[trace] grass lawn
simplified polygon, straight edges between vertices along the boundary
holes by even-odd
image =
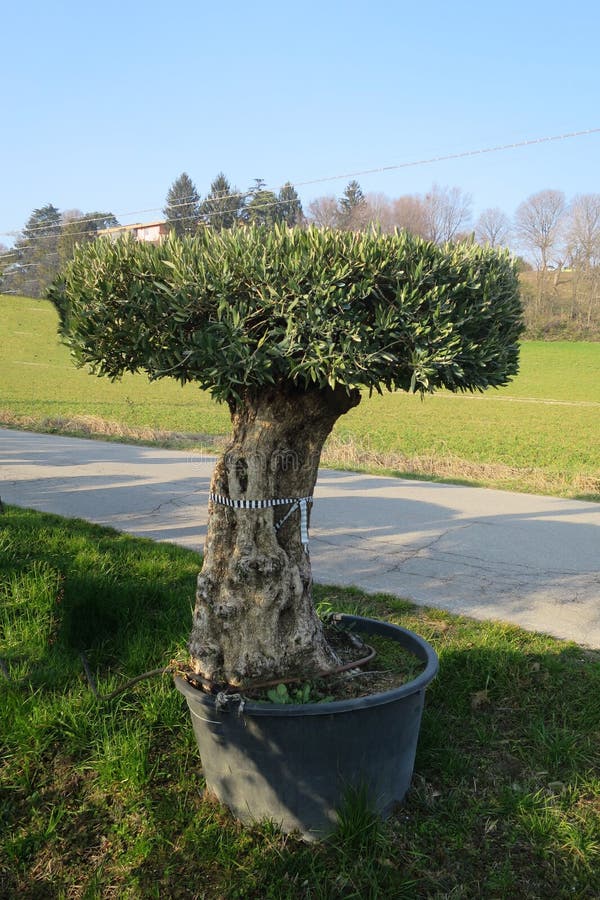
[[[364,398],[361,405],[340,420],[323,458],[327,465],[472,482],[512,489],[600,499],[600,343],[525,342],[522,347],[521,373],[509,387],[479,395],[455,395],[445,391],[425,398],[399,393]],[[0,422],[41,430],[57,430],[147,441],[166,440],[168,431],[189,435],[178,443],[216,445],[229,431],[228,411],[190,384],[183,388],[169,378],[150,385],[144,376],[127,376],[115,384],[72,367],[67,350],[56,338],[56,313],[48,302],[4,296],[0,300]]]
[[[600,889],[600,654],[503,624],[475,622],[385,596],[367,596],[355,590],[317,588],[317,598],[341,610],[384,618],[418,631],[436,647],[441,671],[428,690],[414,783],[405,805],[382,827],[363,815],[356,824],[348,819],[329,843],[310,847],[266,824],[242,828],[222,809],[202,797],[202,774],[187,710],[168,678],[141,682],[109,702],[98,701],[88,686],[80,655],[84,651],[102,696],[141,672],[184,658],[199,557],[190,551],[133,538],[81,522],[8,507],[0,521],[0,897],[23,898],[329,898],[596,898]]]

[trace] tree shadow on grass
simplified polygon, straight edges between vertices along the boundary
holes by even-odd
[[[0,581],[5,584],[12,618],[32,619],[31,637],[2,648],[0,654],[9,668],[13,660],[21,663],[30,656],[30,678],[37,686],[52,674],[53,688],[82,672],[81,654],[87,654],[100,674],[117,662],[124,670],[145,663],[144,655],[158,667],[175,643],[184,644],[190,626],[196,576],[201,562],[193,553],[169,544],[157,545],[149,540],[135,538],[79,520],[65,520],[57,516],[11,508],[0,519],[0,538],[5,537],[5,548],[0,565]]]

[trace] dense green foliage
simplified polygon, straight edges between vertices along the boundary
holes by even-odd
[[[61,316],[62,331],[78,362],[90,364],[96,373],[116,377],[125,372],[146,371],[152,379],[170,375],[183,383],[194,380],[220,400],[230,401],[270,385],[292,385],[301,389],[332,387],[429,391],[441,386],[455,390],[477,390],[505,384],[518,370],[518,339],[522,327],[517,275],[508,254],[472,245],[437,246],[405,233],[391,235],[299,229],[250,227],[217,233],[208,229],[189,241],[170,240],[156,247],[130,241],[98,242],[82,248],[49,293]]]
[[[168,677],[142,681],[107,703],[97,700],[88,684],[80,655],[83,651],[101,697],[123,686],[130,678],[184,656],[191,596],[198,566],[198,554],[166,544],[137,539],[81,522],[7,507],[0,524],[0,898],[270,898],[274,900],[374,898],[590,898],[600,896],[599,654],[499,623],[476,622],[380,595],[367,596],[357,590],[317,587],[316,598],[330,608],[383,618],[418,632],[433,644],[440,657],[440,673],[427,691],[413,786],[404,806],[383,826],[355,805],[346,809],[332,842],[310,847],[266,824],[243,828],[203,793],[202,771],[185,702]]]

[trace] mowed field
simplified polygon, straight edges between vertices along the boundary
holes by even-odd
[[[424,398],[400,393],[365,398],[359,407],[340,420],[323,458],[328,465],[472,482],[506,488],[600,499],[600,343],[526,342],[522,345],[521,372],[508,387],[480,394],[454,395],[444,391]],[[0,296],[0,423],[42,430],[57,430],[130,439],[169,441],[169,434],[177,433],[179,444],[210,446],[221,444],[229,430],[228,410],[190,384],[182,388],[169,377],[151,384],[144,376],[126,376],[119,383],[97,378],[72,365],[69,354],[56,335],[57,316],[51,304],[26,298]]]

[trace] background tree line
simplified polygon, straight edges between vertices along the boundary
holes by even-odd
[[[93,241],[102,229],[119,225],[113,213],[95,211],[87,213],[74,209],[62,213],[53,204],[49,203],[34,210],[12,248],[0,247],[0,292],[20,294],[36,298],[42,297],[55,276],[72,257],[77,244]]]
[[[290,182],[285,183],[277,194],[267,189],[264,180],[257,178],[247,192],[242,192],[231,184],[222,172],[218,174],[211,184],[206,197],[202,199],[190,177],[184,171],[169,188],[163,213],[167,223],[178,236],[195,234],[199,227],[210,227],[219,230],[245,224],[258,224],[270,226],[280,223],[290,226],[303,225],[305,221],[299,196]]]
[[[71,210],[61,213],[57,207],[49,203],[33,211],[12,248],[0,245],[0,293],[21,294],[36,298],[42,297],[57,274],[72,257],[77,244],[95,240],[101,230],[120,225],[113,213],[90,212],[85,214],[79,210]],[[305,221],[299,196],[290,182],[284,184],[277,194],[267,189],[263,179],[257,179],[245,193],[231,185],[223,173],[219,173],[212,182],[206,197],[202,199],[188,174],[183,172],[169,188],[163,213],[167,224],[178,236],[193,235],[200,227],[229,228],[244,224],[259,224],[270,226],[280,222],[289,226],[303,225]]]
[[[528,336],[600,339],[600,194],[581,194],[569,201],[560,190],[545,190],[531,195],[517,207],[512,219],[499,208],[487,208],[473,221],[471,195],[458,188],[434,184],[428,192],[391,198],[381,193],[364,194],[358,181],[350,180],[339,198],[332,194],[312,199],[305,214],[298,193],[289,181],[277,193],[267,188],[265,182],[258,178],[243,192],[220,171],[203,198],[185,171],[174,181],[168,191],[163,210],[164,219],[177,236],[192,235],[200,228],[225,229],[247,224],[302,226],[312,223],[322,228],[359,231],[375,228],[387,233],[402,229],[437,243],[465,241],[507,248],[520,255],[527,330]],[[62,213],[52,203],[34,210],[12,249],[0,248],[0,291],[41,297],[56,274],[72,256],[76,243],[94,240],[100,230],[119,224],[112,213],[69,211]]]
[[[428,193],[407,195],[391,199],[382,194],[363,194],[356,181],[349,184],[341,198],[330,195],[317,198],[308,205],[308,220],[322,227],[345,228],[360,230],[376,227],[384,232],[406,230],[436,243],[471,241],[496,247],[507,247],[520,257],[527,332],[530,337],[554,337],[600,339],[600,194],[581,194],[568,201],[562,191],[544,190],[530,196],[518,206],[511,220],[500,208],[487,208],[473,221],[471,196],[457,187],[444,187],[434,184]]]

